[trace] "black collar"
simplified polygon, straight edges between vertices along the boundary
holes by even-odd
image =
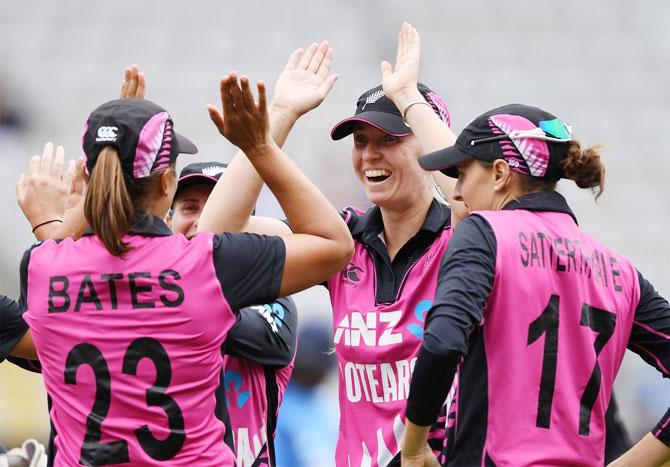
[[[545,192],[539,192],[526,194],[510,202],[501,209],[508,210],[521,209],[531,211],[551,211],[569,214],[577,224],[577,219],[562,195],[555,191],[549,191]]]
[[[353,237],[360,237],[364,234],[367,236],[377,236],[383,231],[383,222],[380,207],[375,205],[368,209],[357,221],[351,232]],[[450,211],[449,207],[433,199],[420,230],[426,231],[435,234],[439,233],[450,221]]]
[[[162,219],[146,214],[141,215],[136,215],[132,224],[128,232],[130,234],[146,236],[167,236],[172,235],[172,232]],[[83,235],[93,235],[93,231],[89,228],[87,228]]]

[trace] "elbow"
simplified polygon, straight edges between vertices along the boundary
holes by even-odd
[[[338,271],[344,268],[348,265],[352,258],[355,250],[354,242],[348,230],[345,238],[338,242]]]

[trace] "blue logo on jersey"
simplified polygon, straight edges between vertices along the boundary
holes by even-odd
[[[429,300],[421,300],[417,305],[414,311],[416,319],[421,323],[424,323],[425,321],[426,314],[431,307],[433,302]],[[424,330],[423,328],[423,324],[412,323],[407,326],[407,330],[411,332],[417,339],[422,339]]]
[[[229,392],[232,396],[236,396],[235,399],[238,408],[242,408],[250,397],[250,391],[246,390],[242,391],[242,377],[239,372],[233,370],[229,370],[224,372],[224,383],[226,404],[230,405]]]
[[[277,328],[282,328],[285,314],[285,310],[283,306],[278,302],[274,302],[271,306],[269,305],[263,305],[269,313],[270,312],[273,317],[274,322]]]

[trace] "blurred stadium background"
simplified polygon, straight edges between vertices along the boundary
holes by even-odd
[[[31,155],[40,153],[46,140],[63,144],[70,159],[80,156],[81,127],[89,110],[118,94],[124,67],[137,62],[148,77],[148,98],[166,107],[174,117],[177,130],[193,139],[201,150],[195,158],[182,157],[179,168],[193,160],[229,160],[236,150],[215,132],[204,106],[217,101],[218,77],[231,69],[272,85],[291,50],[327,38],[335,49],[334,71],[342,75],[324,104],[298,123],[284,148],[337,206],[354,205],[363,208],[367,203],[350,168],[350,141],[334,142],[329,139],[330,126],[353,112],[357,95],[380,82],[379,61],[393,61],[397,32],[403,19],[415,24],[422,36],[421,80],[445,98],[457,132],[482,111],[515,101],[544,107],[572,124],[582,143],[606,146],[607,189],[599,202],[567,184],[561,187],[583,226],[613,248],[629,257],[666,298],[670,295],[668,274],[670,213],[670,154],[664,139],[670,134],[670,28],[670,3],[665,0],[583,0],[578,2],[521,0],[512,2],[453,0],[410,2],[400,0],[370,1],[239,1],[77,0],[45,1],[0,0],[0,204],[3,220],[0,248],[0,292],[18,299],[18,267],[22,252],[32,241],[30,230],[15,202],[14,185]],[[41,379],[5,363],[0,368],[0,444],[13,447],[29,436],[45,441],[49,432],[46,405]],[[670,403],[670,386],[636,356],[627,356],[616,383],[622,417],[634,440],[649,430]],[[310,290],[297,296],[302,321],[331,320],[326,291]],[[277,204],[266,194],[259,205],[259,214],[279,215]],[[333,378],[323,393],[334,402],[336,394]]]

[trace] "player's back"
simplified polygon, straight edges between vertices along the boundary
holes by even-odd
[[[224,425],[216,419],[214,391],[218,384],[222,362],[221,345],[235,318],[224,296],[212,259],[212,235],[203,234],[188,242],[182,235],[156,237],[133,235],[124,237],[133,247],[124,260],[110,255],[95,236],[86,236],[77,241],[47,242],[33,249],[23,262],[23,295],[28,310],[26,314],[41,361],[47,390],[53,401],[51,418],[57,432],[55,465],[106,465],[111,464],[154,465],[162,462],[171,465],[233,465],[233,454],[223,441]]]
[[[515,210],[479,213],[491,226],[496,236],[497,250],[494,285],[485,311],[481,337],[484,359],[470,359],[463,369],[465,380],[475,365],[486,365],[486,393],[477,395],[487,400],[487,420],[482,463],[491,461],[498,465],[556,465],[560,463],[574,465],[602,464],[604,449],[604,417],[610,399],[612,385],[627,346],[639,297],[639,284],[636,270],[629,261],[605,247],[597,240],[581,231],[569,215],[564,213]]]

